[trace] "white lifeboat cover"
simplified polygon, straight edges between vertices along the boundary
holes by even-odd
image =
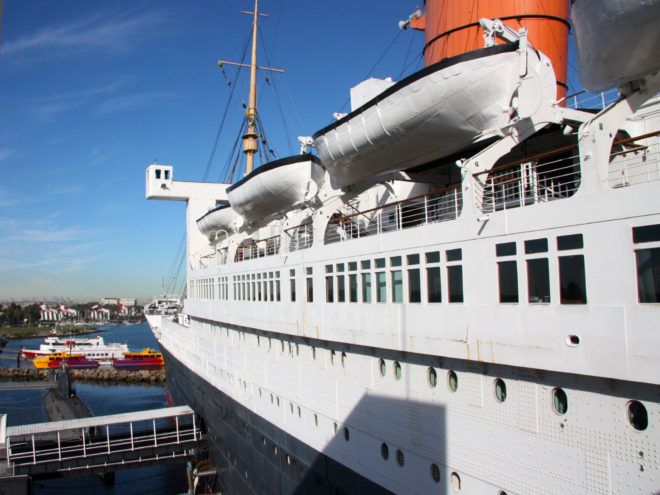
[[[314,134],[314,145],[334,185],[341,187],[357,182],[367,177],[412,167],[446,156],[496,132],[510,122],[512,100],[521,86],[535,87],[540,95],[537,104],[549,104],[556,99],[556,86],[554,73],[547,57],[541,57],[532,49],[527,50],[527,74],[521,81],[519,43],[509,43],[474,51],[433,64],[395,84],[353,112]]]
[[[238,182],[227,189],[227,193],[231,207],[249,223],[254,223],[276,213],[287,211],[315,196],[323,178],[324,170],[318,157],[308,154],[301,154],[266,163]]]
[[[219,231],[223,231],[230,233],[234,231],[236,222],[238,215],[231,207],[222,205],[208,212],[196,221],[199,231],[210,239],[213,239]]]
[[[660,0],[576,0],[572,6],[571,19],[575,32],[576,50],[580,83],[588,91],[599,92],[625,83],[660,69]]]

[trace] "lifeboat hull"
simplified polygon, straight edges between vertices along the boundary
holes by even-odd
[[[575,32],[576,50],[580,83],[586,89],[592,92],[599,92],[625,83],[660,69],[660,52],[657,48],[660,43],[660,0],[579,0],[572,5],[571,18]]]
[[[535,95],[537,109],[543,99],[553,101],[556,97],[555,80],[551,65],[547,58],[540,59],[534,52],[528,49],[528,75],[521,79],[518,42],[486,48],[441,61],[422,70],[395,84],[367,103],[314,135],[314,145],[334,184],[341,187],[375,175],[401,170],[423,164],[450,154],[490,136],[510,122],[512,101],[523,81],[531,91],[525,91],[525,95]]]
[[[240,181],[226,190],[232,208],[238,213],[249,223],[254,223],[279,212],[287,211],[309,199],[314,197],[323,178],[324,171],[318,158],[311,155],[304,154],[285,158],[268,163],[260,167]]]
[[[239,217],[232,207],[225,206],[221,206],[210,211],[196,221],[199,231],[211,240],[212,240],[216,237],[218,233],[225,232],[227,236],[235,230],[236,221]]]

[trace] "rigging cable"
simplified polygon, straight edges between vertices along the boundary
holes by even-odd
[[[369,71],[366,76],[363,77],[363,80],[369,78],[378,65],[389,51],[400,36],[403,31],[398,30],[398,32],[383,53]],[[346,106],[350,103],[350,96],[346,101],[341,107],[339,111],[342,112]]]

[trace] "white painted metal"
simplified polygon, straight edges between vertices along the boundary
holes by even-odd
[[[599,92],[628,82],[660,69],[660,54],[657,49],[660,44],[660,0],[579,0],[573,3],[571,11],[571,19],[575,34],[579,76],[581,85],[591,92]]]
[[[196,221],[197,225],[200,231],[212,241],[216,240],[220,236],[228,236],[230,232],[236,231],[236,224],[240,217],[239,217],[232,207],[226,206],[212,210]]]
[[[314,197],[318,191],[318,187],[323,177],[323,168],[314,161],[304,155],[300,155],[299,159],[285,165],[268,168],[268,164],[264,165],[265,171],[258,169],[241,183],[227,192],[231,207],[249,223],[254,223],[264,219],[275,213],[287,211]]]
[[[548,59],[529,48],[529,51],[501,53],[458,63],[429,74],[403,87],[371,106],[366,106],[346,121],[315,137],[314,144],[324,165],[336,186],[345,186],[374,175],[409,168],[450,154],[478,141],[501,134],[504,128],[520,118],[527,118],[556,98],[554,73]],[[518,115],[517,92],[533,95],[533,104],[525,106],[525,115]],[[520,58],[527,58],[527,74],[519,74]]]
[[[248,235],[261,240],[279,229],[281,243],[250,258],[230,255],[197,262],[208,245],[189,255],[188,296],[178,322],[153,314],[146,316],[162,347],[198,377],[272,425],[395,493],[452,493],[460,485],[462,493],[648,493],[657,491],[660,463],[656,450],[660,440],[660,338],[657,331],[660,307],[655,303],[639,303],[634,227],[660,225],[660,164],[657,135],[611,147],[619,129],[659,132],[658,99],[647,102],[660,86],[656,77],[650,77],[639,89],[597,115],[557,108],[543,98],[534,114],[500,129],[500,139],[487,148],[406,189],[396,184],[405,174],[364,179],[351,167],[330,173],[321,184],[315,203],[287,212],[287,219],[233,233],[226,244],[238,246]],[[513,147],[543,127],[539,115],[555,125],[557,135],[579,128],[575,146],[554,161],[528,157],[505,168],[496,165]],[[566,256],[583,258],[587,297],[583,304],[562,303],[560,265]],[[497,244],[514,243],[517,249],[505,259],[515,263],[519,302],[500,303]],[[532,263],[547,259],[549,299],[527,297]],[[639,432],[631,425],[629,407],[632,400],[640,401],[648,413],[648,427]],[[450,274],[461,266],[462,301],[450,301]],[[432,270],[440,273],[441,302],[430,302]],[[580,235],[584,243],[567,250],[559,249],[559,238]],[[558,388],[567,395],[568,411],[558,412],[553,406]],[[541,239],[548,243],[545,252],[526,252],[526,242]],[[362,296],[362,275],[372,278],[371,303]],[[419,270],[419,300],[412,300],[413,270]],[[370,157],[363,164],[373,174],[384,172]],[[350,276],[360,281],[357,297],[352,301]],[[359,183],[342,191],[338,177]],[[506,401],[497,400],[502,381],[506,386]],[[326,287],[332,287],[333,301],[326,300]],[[381,457],[383,443],[388,448],[389,459]],[[642,247],[660,249],[660,240]],[[189,215],[188,231],[197,230]],[[384,292],[375,290],[382,279]],[[433,371],[437,384],[428,382]],[[434,465],[440,481],[433,480]]]

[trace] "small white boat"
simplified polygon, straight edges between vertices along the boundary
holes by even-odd
[[[263,165],[227,189],[227,193],[231,207],[244,218],[247,222],[252,223],[282,211],[286,211],[314,197],[323,178],[324,171],[320,161],[317,157],[309,154],[301,154],[277,160]]]
[[[599,92],[625,83],[660,69],[660,52],[657,48],[660,44],[660,0],[579,0],[574,2],[571,12],[571,19],[575,34],[579,79],[583,87],[592,92]]]
[[[232,207],[223,205],[211,210],[196,221],[199,231],[213,241],[219,233],[225,232],[226,236],[235,231],[236,227],[236,222],[240,217]]]
[[[408,168],[435,160],[494,135],[516,117],[527,117],[541,106],[556,99],[555,77],[549,60],[530,48],[519,53],[520,44],[516,42],[485,48],[447,59],[427,67],[391,86],[377,96],[339,120],[315,133],[312,141],[335,186],[349,185],[367,177]],[[515,98],[522,90],[526,95],[534,95],[532,108],[520,109],[515,106],[516,101],[531,101],[526,98]],[[525,61],[526,73],[521,75],[520,66]]]

